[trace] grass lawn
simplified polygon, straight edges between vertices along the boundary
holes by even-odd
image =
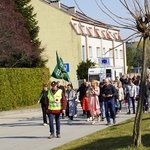
[[[119,124],[113,125],[115,126],[111,126],[103,130],[98,131],[94,133],[79,139],[66,144],[59,147],[52,149],[55,150],[136,150],[138,149],[133,147],[132,146],[132,141],[133,143],[132,137],[134,121],[134,119],[130,119],[126,121]],[[150,113],[146,113],[148,114],[143,114],[142,125],[142,140],[143,146],[137,150],[149,150],[150,150]],[[69,134],[73,134],[73,131],[72,133]],[[94,124],[93,127],[94,129]]]

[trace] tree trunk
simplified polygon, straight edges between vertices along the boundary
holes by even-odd
[[[137,147],[141,146],[142,145],[141,138],[141,125],[143,110],[144,95],[145,93],[145,85],[147,69],[147,56],[148,46],[147,48],[148,44],[147,46],[148,37],[144,37],[143,40],[143,48],[142,63],[143,61],[142,66],[141,80],[140,87],[140,95],[137,108],[134,124],[133,135],[133,145]]]

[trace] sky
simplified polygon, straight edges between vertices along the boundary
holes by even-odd
[[[88,16],[107,24],[115,25],[119,25],[118,24],[114,22],[111,18],[104,14],[100,9],[98,5],[97,5],[95,0],[65,0],[60,0],[60,2],[70,7],[75,6],[78,11],[80,8],[82,12]],[[118,15],[119,16],[126,18],[129,18],[129,15],[127,11],[124,7],[119,1],[120,0],[103,0],[105,5],[114,13]],[[120,29],[120,34],[123,40],[129,36],[133,33],[131,30],[128,30]],[[100,0],[97,0],[97,1],[100,6]],[[74,2],[76,1],[76,3]],[[77,3],[77,5],[75,4]],[[79,6],[79,9],[78,8]]]

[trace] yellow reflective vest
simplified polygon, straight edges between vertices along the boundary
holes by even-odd
[[[48,95],[47,96],[49,100],[48,109],[49,110],[61,110],[62,108],[61,100],[62,98],[62,91],[60,88],[54,95],[51,90],[48,91]]]

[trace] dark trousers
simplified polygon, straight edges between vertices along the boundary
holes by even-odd
[[[101,118],[104,119],[106,115],[105,114],[105,108],[104,101],[101,101],[100,104],[100,106]]]
[[[72,120],[73,120],[73,116],[69,116],[69,119]]]
[[[56,133],[57,135],[60,134],[60,114],[54,114],[50,113],[49,115],[48,113],[49,118],[49,122],[50,132],[53,136],[54,134],[54,118],[55,116],[56,128]]]
[[[119,110],[122,110],[122,102],[123,101],[119,100]]]
[[[45,105],[41,105],[43,117],[43,123],[46,123],[47,125],[47,121],[46,110],[46,106]]]
[[[105,104],[105,115],[106,115],[106,120],[107,120],[107,122],[110,122],[110,115],[112,119],[115,119],[116,116],[116,113],[115,113],[115,102],[114,99],[106,100],[104,101],[104,104]],[[111,113],[109,114],[109,113]],[[110,112],[109,112],[110,111]]]
[[[87,112],[87,118],[90,118],[91,116],[89,109]]]

